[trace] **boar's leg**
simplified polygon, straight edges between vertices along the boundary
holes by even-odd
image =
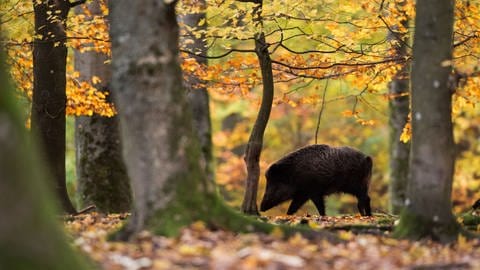
[[[287,215],[291,215],[295,213],[299,208],[305,204],[308,199],[308,196],[302,194],[300,195],[295,195],[287,211]]]
[[[319,215],[325,216],[325,205],[323,196],[315,196],[317,197],[312,197],[311,199],[316,207],[319,213]]]
[[[370,199],[368,195],[357,196],[358,201],[358,205],[357,203],[358,209],[359,211],[362,216],[371,216],[372,214],[371,215]]]

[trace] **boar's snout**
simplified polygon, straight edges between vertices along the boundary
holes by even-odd
[[[274,207],[287,200],[292,199],[294,193],[294,189],[293,187],[283,183],[275,182],[271,181],[267,181],[267,185],[265,193],[260,206],[260,211],[266,211]]]
[[[266,211],[270,209],[276,205],[273,203],[274,193],[276,192],[272,191],[275,189],[271,187],[272,186],[267,184],[266,190],[261,203],[260,207],[260,211]]]
[[[265,195],[261,203],[260,207],[260,211],[266,211],[270,209],[276,205],[273,205],[267,198],[266,200],[266,196]]]

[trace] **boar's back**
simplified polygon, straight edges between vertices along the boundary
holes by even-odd
[[[266,176],[268,181],[281,181],[289,183],[296,186],[300,185],[306,188],[321,188],[329,189],[333,192],[342,190],[342,186],[359,185],[362,180],[367,177],[371,170],[371,160],[368,156],[357,150],[349,147],[333,147],[323,144],[311,145],[297,150],[287,155],[273,164],[267,171]]]

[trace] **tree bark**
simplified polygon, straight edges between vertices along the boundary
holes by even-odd
[[[415,22],[416,28],[414,36],[412,76],[412,141],[410,171],[411,177],[408,184],[405,208],[401,215],[400,223],[395,233],[399,237],[415,239],[422,238],[429,238],[443,242],[456,241],[459,227],[451,210],[451,194],[454,166],[454,148],[451,115],[451,91],[447,83],[451,68],[448,61],[452,60],[454,8],[454,1],[448,0],[439,1],[433,0],[424,0],[418,2]]]
[[[56,194],[64,212],[72,214],[76,212],[68,196],[66,187],[65,164],[65,119],[66,97],[66,69],[67,49],[65,45],[66,35],[66,20],[70,7],[70,2],[61,0],[55,1],[33,1],[35,20],[35,36],[33,48],[33,60],[34,80],[31,124],[32,130],[38,134],[41,152],[53,177],[53,186],[56,190]]]
[[[133,215],[123,232],[119,234],[119,238],[128,239],[131,235],[144,229],[151,229],[155,232],[170,235],[175,234],[184,225],[208,215],[209,200],[203,198],[214,193],[213,183],[207,181],[200,164],[200,149],[193,130],[191,110],[187,105],[180,67],[178,61],[178,26],[176,22],[175,3],[169,4],[165,1],[143,0],[132,1],[128,0],[109,1],[111,22],[112,58],[114,96],[117,102],[121,123],[124,157],[131,180],[135,199]]]
[[[390,206],[392,214],[400,214],[401,210],[403,209],[406,197],[406,192],[408,180],[408,167],[410,151],[410,143],[405,143],[399,140],[408,119],[408,115],[410,111],[409,104],[409,67],[405,64],[397,73],[389,85],[389,93],[392,97],[389,102],[390,110],[389,122],[390,126]],[[395,48],[397,57],[405,57],[408,53],[408,33],[391,35],[391,39],[400,39],[404,41],[398,43]],[[404,27],[408,27],[408,20],[404,20],[400,22]],[[403,6],[405,2],[395,4]]]
[[[130,183],[122,157],[118,116],[108,117],[94,115],[92,116],[80,116],[75,118],[76,166],[80,201],[83,206],[94,204],[99,212],[109,213],[114,212],[129,212],[132,201]],[[88,81],[95,75],[102,81],[95,86],[110,96],[109,82],[111,81],[111,74],[110,65],[104,63],[109,58],[104,54],[92,51],[81,53],[75,50],[75,69],[80,72],[79,80]],[[98,2],[91,2],[88,7],[92,15],[97,15],[101,14]]]
[[[257,204],[257,199],[258,185],[260,174],[259,162],[263,145],[263,137],[269,119],[273,101],[274,93],[274,86],[272,70],[272,65],[270,56],[264,33],[263,32],[256,34],[255,41],[255,49],[260,65],[263,85],[262,94],[262,100],[257,118],[251,132],[245,153],[245,160],[247,171],[246,187],[241,209],[245,213],[253,215],[259,215]],[[262,3],[254,8],[254,17],[257,24],[262,24]]]
[[[0,57],[0,82],[0,139],[0,197],[2,201],[1,207],[2,217],[0,221],[0,268],[24,270],[31,269],[92,269],[76,256],[67,243],[62,231],[58,225],[54,214],[58,212],[52,202],[44,169],[40,164],[41,160],[38,156],[31,142],[31,138],[24,127],[24,122],[15,103],[12,88],[7,85],[8,79],[4,67],[3,53]]]
[[[202,167],[206,173],[207,178],[214,182],[213,163],[213,157],[212,155],[213,147],[211,138],[212,132],[209,103],[209,95],[207,90],[206,81],[192,74],[186,78],[186,86],[188,93],[188,101],[193,112],[193,121],[194,129],[198,135],[201,148],[202,158]],[[206,20],[206,4],[205,0],[194,1],[198,7],[200,12],[193,14],[187,14],[179,17],[180,21],[187,26],[196,29],[198,32],[207,30],[207,22],[198,27],[200,21]],[[198,38],[194,33],[188,33],[185,27],[186,35],[184,39],[180,38],[180,44],[186,44],[185,49],[189,51],[197,53],[200,55],[207,55],[207,43],[205,38],[205,34],[201,34]],[[201,65],[206,66],[208,62],[206,57],[192,56]],[[183,43],[185,39],[193,40],[193,43]]]

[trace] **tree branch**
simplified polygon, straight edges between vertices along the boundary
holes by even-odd
[[[247,53],[255,53],[255,50],[237,49],[232,49],[223,54],[214,56],[210,56],[199,54],[195,54],[194,52],[182,49],[180,49],[180,51],[185,53],[203,58],[210,59],[217,59],[225,57],[234,52]]]
[[[402,39],[398,36],[398,32],[394,31],[388,24],[380,14],[378,17],[385,25],[389,31],[395,38],[396,39],[404,45],[409,48],[412,49],[412,47]]]
[[[252,3],[257,4],[261,4],[262,2],[262,0],[237,0],[237,2]]]
[[[278,65],[286,67],[290,69],[301,70],[323,69],[328,69],[337,66],[370,66],[378,64],[382,64],[392,62],[405,62],[409,59],[402,58],[404,57],[400,57],[398,58],[390,58],[379,61],[366,62],[352,63],[333,63],[323,66],[314,66],[302,67],[294,66],[275,60],[272,59],[272,63],[278,64]]]
[[[79,0],[72,2],[68,1],[70,9],[71,8],[72,8],[79,5],[83,4],[87,1],[85,0]]]
[[[323,112],[325,107],[325,100],[328,87],[329,80],[327,78],[325,85],[323,93],[321,106],[317,120],[315,135],[315,144],[317,144],[319,129]]]

